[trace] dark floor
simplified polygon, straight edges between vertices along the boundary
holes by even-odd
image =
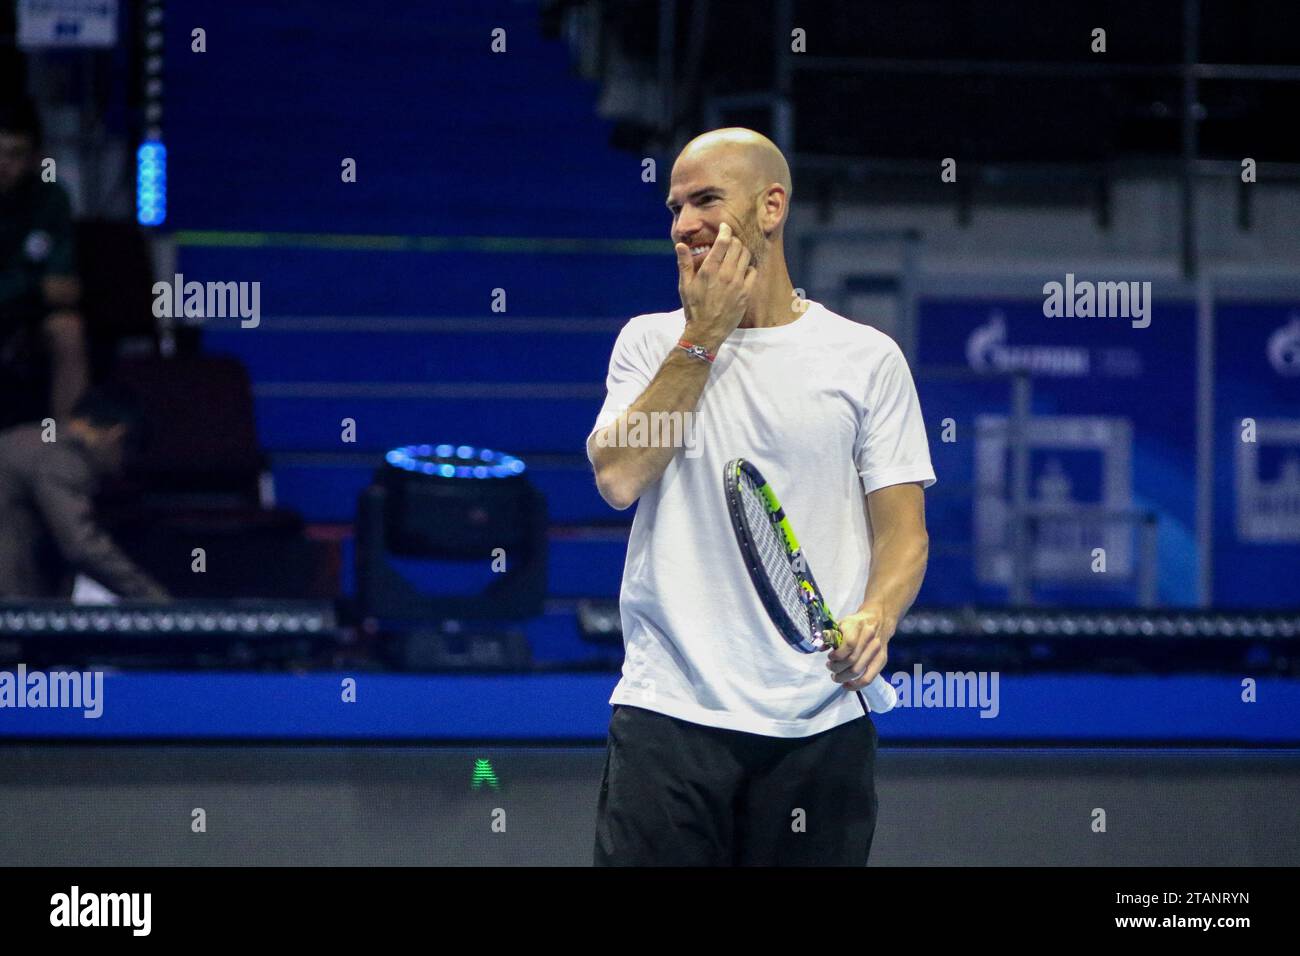
[[[0,746],[0,863],[7,865],[588,865],[595,807],[604,752],[599,748],[512,748],[184,746]],[[1300,754],[1231,751],[953,750],[887,748],[881,751],[877,778],[880,812],[872,865],[1298,865],[1300,856]],[[204,810],[207,832],[192,832],[197,808]],[[1105,811],[1105,833],[1092,830],[1097,809]]]

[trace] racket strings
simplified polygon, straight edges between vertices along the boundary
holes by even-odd
[[[741,474],[739,488],[746,524],[762,567],[785,612],[793,624],[803,632],[810,634],[814,630],[811,612],[803,597],[803,592],[798,579],[794,573],[784,539],[761,495],[747,475]]]

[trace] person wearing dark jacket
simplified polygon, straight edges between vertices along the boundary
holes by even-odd
[[[38,114],[29,100],[6,94],[0,98],[0,427],[39,420],[48,414],[63,422],[88,384],[89,368],[85,324],[80,308],[81,289],[74,254],[74,230],[70,200],[64,188],[40,162],[41,128]]]
[[[141,418],[128,399],[101,388],[85,393],[74,408],[71,419],[54,426],[53,422],[18,425],[0,432],[0,599],[70,598],[77,573],[85,575],[121,597],[158,600],[168,599],[168,592],[121,551],[97,520],[92,499],[102,479],[120,471],[128,444],[139,432]]]

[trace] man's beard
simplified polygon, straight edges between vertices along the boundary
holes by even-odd
[[[752,214],[748,218],[741,221],[738,237],[751,254],[750,264],[753,268],[758,269],[766,253],[766,240],[757,223],[757,216]]]

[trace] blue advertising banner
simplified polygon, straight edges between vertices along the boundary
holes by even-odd
[[[1292,607],[1300,605],[1300,303],[1222,301],[1216,304],[1215,335],[1215,498],[1213,603],[1229,607]]]
[[[1132,604],[1138,599],[1142,571],[1142,529],[1145,521],[1155,521],[1155,600],[1166,607],[1196,604],[1197,566],[1195,543],[1195,306],[1189,301],[1151,301],[1149,283],[1076,283],[1070,275],[1043,299],[921,299],[918,304],[917,380],[939,480],[969,504],[947,501],[931,511],[931,542],[968,552],[965,595],[923,590],[920,601],[1000,603],[1007,600],[1016,554],[1011,520],[1013,457],[1009,438],[1013,372],[1027,372],[1032,383],[1026,503],[1036,512],[1032,552],[1020,556],[1022,565],[1032,569],[1035,601],[1086,606]],[[1107,302],[1106,285],[1145,285],[1146,298]],[[934,366],[974,373],[971,379],[926,375]]]
[[[197,673],[119,672],[105,675],[94,712],[75,707],[17,706],[10,695],[0,707],[0,740],[82,739],[159,741],[165,739],[395,741],[565,741],[599,743],[606,738],[610,716],[609,699],[617,674],[488,675]],[[1295,746],[1300,743],[1300,681],[1275,676],[1258,680],[1259,703],[1243,707],[1240,677],[1219,675],[995,674],[990,707],[973,699],[964,706],[933,706],[914,699],[874,718],[883,744],[940,741],[1099,744],[1173,742],[1201,745]],[[344,680],[358,679],[360,691],[351,703],[339,692]],[[895,687],[908,672],[890,670]]]

